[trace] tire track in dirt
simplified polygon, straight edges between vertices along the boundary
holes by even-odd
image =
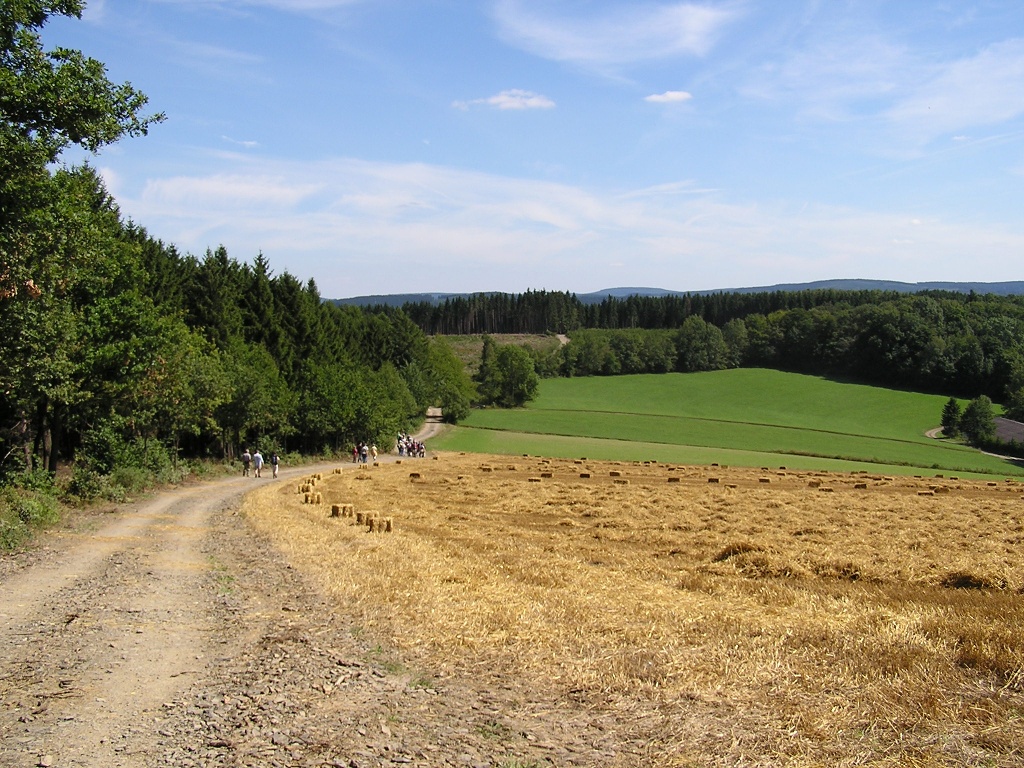
[[[64,548],[47,559],[9,575],[0,586],[4,596],[0,610],[0,766],[115,766],[139,764],[136,755],[152,750],[154,734],[145,728],[152,715],[202,668],[216,625],[209,594],[210,556],[203,551],[212,518],[252,488],[252,480],[235,479],[169,492],[121,511],[97,531],[63,535]]]

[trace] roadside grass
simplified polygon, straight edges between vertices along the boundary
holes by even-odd
[[[953,442],[928,438],[925,433],[936,426],[947,398],[840,382],[778,371],[744,369],[697,374],[673,374],[543,380],[539,397],[524,410],[475,410],[463,423],[431,443],[435,449],[505,453],[530,453],[556,450],[558,456],[580,455],[585,446],[593,457],[636,459],[639,451],[661,460],[720,462],[757,466],[766,464],[845,469],[875,464],[881,471],[944,471],[1024,476],[1024,468]],[[583,442],[568,454],[562,441],[537,439],[528,435],[569,437],[605,442]],[[615,454],[623,443],[639,443],[642,447]],[[484,430],[498,431],[501,435],[483,435]]]
[[[343,612],[420,668],[458,671],[485,688],[508,675],[562,703],[569,698],[610,729],[638,766],[686,765],[1015,765],[1024,751],[1024,590],[1024,483],[651,463],[442,453],[430,464],[387,464],[323,477],[324,505],[305,505],[293,487],[268,487],[248,496],[242,513],[281,548],[295,566],[319,582]],[[328,514],[332,503],[352,504],[357,512],[392,516],[395,531],[385,535]]]

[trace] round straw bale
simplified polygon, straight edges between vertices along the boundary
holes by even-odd
[[[716,477],[709,477],[708,479],[708,483],[711,484],[716,484],[720,483],[720,479]]]
[[[667,479],[668,483],[679,483],[681,482],[681,478],[677,476],[672,476]]]
[[[591,477],[591,473],[587,472],[583,472],[585,473],[580,473],[579,477],[582,479],[588,479]]]
[[[553,473],[551,472],[542,472],[541,474],[541,478],[551,478],[553,477]]]
[[[533,483],[540,483],[542,478],[538,477],[530,477],[529,479],[528,477],[528,482]]]
[[[621,472],[617,470],[613,470],[609,473],[611,477],[619,477],[621,476]]]
[[[859,482],[854,484],[854,488],[860,490],[866,490],[868,487],[867,483]]]
[[[418,472],[413,472],[409,474],[410,480],[416,480],[421,479],[421,474]]]
[[[769,484],[771,483],[771,479],[767,477],[760,477],[759,479],[759,483],[765,484]]]

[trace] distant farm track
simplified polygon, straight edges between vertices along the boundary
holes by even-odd
[[[559,412],[569,414],[604,414],[628,417],[653,417],[685,423],[690,422],[700,422],[714,424],[725,424],[769,428],[775,430],[789,430],[795,432],[842,436],[847,437],[860,437],[879,441],[910,444],[920,444],[920,440],[905,439],[888,437],[880,437],[866,433],[846,432],[841,431],[762,422],[691,416],[662,415],[624,411],[606,410],[584,410],[550,409],[539,409],[545,412]]]

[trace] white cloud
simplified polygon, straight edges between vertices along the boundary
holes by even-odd
[[[545,96],[521,89],[509,89],[487,98],[454,102],[453,106],[459,109],[467,109],[473,105],[487,105],[502,110],[550,109],[556,106],[554,101]]]
[[[667,91],[660,94],[653,94],[645,97],[645,101],[653,103],[679,103],[687,101],[692,98],[692,94],[685,91]]]
[[[231,172],[152,179],[135,199],[122,189],[117,196],[123,211],[156,236],[194,254],[223,243],[234,257],[244,260],[263,250],[277,270],[315,279],[326,297],[428,290],[523,290],[531,288],[584,291],[620,284],[624,277],[606,267],[619,262],[629,265],[629,282],[683,290],[711,289],[852,276],[897,279],[1006,279],[1024,248],[1024,229],[1001,229],[892,212],[877,212],[836,207],[741,203],[685,182],[634,190],[604,190],[497,176],[423,164],[391,164],[339,159],[315,163],[274,163],[249,159]]]
[[[508,42],[544,58],[600,67],[680,56],[703,56],[713,47],[725,25],[739,15],[733,6],[715,6],[688,2],[664,4],[627,4],[613,11],[572,17],[559,17],[550,13],[546,4],[524,0],[498,0],[493,11],[501,34]]]
[[[291,209],[317,192],[323,186],[313,181],[301,181],[281,176],[236,173],[194,177],[182,176],[151,180],[146,184],[142,199],[148,208],[166,211],[195,218],[203,218],[202,211],[216,212],[233,210],[264,213]]]
[[[252,140],[237,140],[223,134],[221,137],[223,141],[247,149],[253,149],[260,146],[259,142]]]

